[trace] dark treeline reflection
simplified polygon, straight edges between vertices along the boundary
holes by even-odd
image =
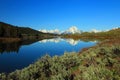
[[[35,39],[33,40],[24,40],[12,42],[6,42],[0,41],[0,54],[3,54],[5,51],[7,53],[14,52],[18,53],[21,46],[26,45],[32,44],[33,43],[38,41],[40,40]]]

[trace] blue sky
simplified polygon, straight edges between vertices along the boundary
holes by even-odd
[[[42,29],[48,29],[48,30],[52,29],[56,29],[65,30],[72,26],[76,26],[81,30],[87,31],[93,29],[104,30],[109,29],[120,26],[120,0],[0,0],[0,21],[15,25],[20,26],[26,27],[30,27],[37,30]]]

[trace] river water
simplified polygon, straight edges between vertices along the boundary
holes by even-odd
[[[17,69],[21,69],[36,61],[36,60],[45,55],[48,54],[51,56],[57,55],[59,56],[64,54],[64,52],[78,52],[82,49],[88,47],[94,46],[96,43],[96,41],[92,42],[92,41],[85,42],[80,40],[67,39],[55,38],[53,39],[43,39],[39,41],[37,40],[31,40],[27,41],[29,40],[19,42],[5,43],[0,42],[0,73],[3,72],[4,72],[8,73],[16,70]]]

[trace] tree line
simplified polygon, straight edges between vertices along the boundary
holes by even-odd
[[[31,38],[35,38],[40,37],[38,38],[43,37],[48,37],[52,36],[50,37],[55,36],[55,34],[43,33],[36,30],[32,29],[28,27],[20,27],[9,24],[2,22],[0,22],[0,37],[3,37],[1,38],[5,37],[12,38],[10,37],[15,38],[24,38],[28,37]]]

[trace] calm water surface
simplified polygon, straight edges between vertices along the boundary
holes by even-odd
[[[78,52],[82,49],[88,47],[93,46],[97,43],[95,42],[90,42],[92,41],[88,42],[80,41],[81,40],[76,41],[72,39],[66,39],[57,38],[53,39],[45,39],[38,41],[25,41],[21,42],[5,43],[1,43],[0,41],[0,73],[2,72],[6,72],[8,73],[16,70],[17,69],[21,69],[36,61],[36,60],[45,55],[48,54],[51,56],[57,55],[59,56],[64,54],[64,52],[74,52],[72,51]]]

